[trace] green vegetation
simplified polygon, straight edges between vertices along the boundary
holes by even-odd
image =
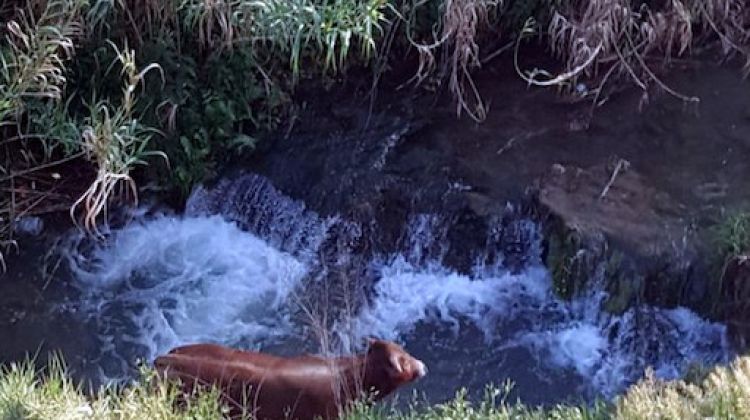
[[[487,116],[487,106],[473,80],[474,71],[514,45],[518,74],[532,84],[563,87],[598,101],[617,80],[628,79],[645,91],[654,84],[689,102],[693,100],[669,89],[657,77],[673,58],[717,44],[727,56],[750,57],[750,7],[742,0],[678,0],[658,3],[627,0],[446,0],[436,1],[414,0],[10,0],[0,5],[0,189],[0,246],[14,245],[14,221],[23,216],[68,208],[81,226],[94,233],[112,203],[136,203],[139,185],[150,184],[165,194],[185,198],[194,184],[211,176],[228,157],[252,152],[264,136],[285,121],[294,104],[295,87],[303,80],[324,84],[355,66],[372,70],[374,86],[395,65],[413,67],[416,85],[426,80],[443,82],[456,99],[457,111],[480,121]],[[535,34],[563,65],[559,76],[519,65],[529,34]],[[574,89],[581,80],[588,83],[584,92]]]
[[[165,192],[175,191],[185,198],[193,184],[207,178],[225,157],[254,150],[258,134],[276,128],[290,104],[289,96],[300,77],[329,75],[369,59],[375,53],[375,39],[383,33],[385,1],[192,1],[29,0],[4,3],[0,10],[2,45],[0,49],[0,135],[0,183],[4,193],[0,199],[0,246],[13,246],[14,221],[28,215],[69,208],[73,219],[89,232],[97,233],[97,226],[105,217],[110,204],[137,203],[136,180],[155,183]]]
[[[469,401],[461,390],[452,401],[425,408],[414,408],[408,411],[398,411],[386,405],[358,406],[346,417],[352,420],[365,419],[437,420],[442,419],[620,419],[624,420],[649,419],[739,419],[750,418],[750,357],[738,358],[730,367],[718,367],[702,374],[695,382],[679,381],[665,382],[654,379],[652,375],[630,388],[628,392],[611,403],[598,403],[591,406],[560,406],[545,409],[530,407],[506,400],[508,386],[502,390],[488,389],[485,399],[479,402]],[[217,402],[217,393],[209,391],[200,392],[183,402],[176,388],[154,379],[152,372],[144,371],[140,381],[129,386],[105,388],[88,396],[68,378],[59,358],[53,358],[48,367],[37,373],[30,363],[13,364],[3,370],[0,376],[0,419],[150,419],[220,419],[226,412]]]
[[[736,270],[744,264],[750,251],[750,213],[738,212],[724,217],[709,230],[709,244],[712,248],[710,261],[712,278],[716,279],[716,287],[711,292],[711,299],[715,306],[722,300],[722,295],[731,290],[731,298],[725,299],[732,304],[745,303],[750,295],[746,295],[750,290],[746,290],[746,286],[733,284],[738,279],[729,278],[737,275]],[[744,292],[737,295],[738,290],[745,290]]]
[[[555,292],[558,296],[564,299],[571,299],[584,287],[587,276],[590,271],[585,258],[586,251],[583,247],[584,240],[579,233],[565,228],[561,222],[551,223],[545,235],[548,239],[547,266],[550,271]]]
[[[93,396],[88,396],[69,379],[60,358],[54,356],[44,371],[36,372],[31,362],[15,364],[3,369],[0,379],[0,419],[6,420],[35,419],[39,420],[80,419],[131,419],[135,420],[150,419],[158,420],[177,419],[212,419],[221,418],[222,408],[218,402],[216,393],[204,392],[178,405],[183,399],[176,388],[153,380],[153,375],[145,371],[140,382],[127,387],[111,387],[102,389]]]
[[[562,221],[558,220],[547,224],[544,235],[547,240],[546,266],[549,269],[555,294],[562,299],[570,300],[586,292],[593,283],[601,281],[608,295],[601,309],[611,314],[621,314],[628,310],[642,291],[642,287],[637,275],[630,270],[625,254],[614,248],[607,247],[602,237],[586,237],[583,233],[565,227]]]
[[[708,296],[708,300],[712,303],[712,311],[728,323],[730,334],[739,345],[744,346],[750,338],[750,331],[748,321],[750,317],[750,272],[748,262],[750,258],[750,213],[739,212],[728,216],[712,228],[713,243],[711,244],[714,248],[712,265],[713,277],[716,281],[713,288]]]
[[[713,230],[714,237],[717,248],[717,253],[723,261],[740,256],[747,252],[750,252],[750,213],[738,213],[729,216],[716,226]]]

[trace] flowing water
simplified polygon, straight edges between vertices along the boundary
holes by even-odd
[[[541,238],[538,224],[509,206],[504,217],[489,220],[482,248],[468,250],[473,260],[471,271],[459,272],[444,261],[452,240],[446,236],[455,219],[449,214],[411,213],[396,251],[362,246],[367,240],[362,222],[336,217],[322,217],[281,193],[262,176],[247,174],[194,192],[183,215],[149,213],[137,217],[124,227],[111,232],[106,243],[97,245],[73,237],[66,254],[82,297],[72,305],[101,342],[86,374],[101,379],[121,379],[131,376],[137,359],[149,361],[176,345],[201,341],[292,355],[305,351],[355,351],[368,335],[397,340],[429,366],[430,374],[414,387],[435,402],[451,397],[459,387],[467,387],[473,397],[479,395],[486,384],[514,380],[518,397],[530,403],[554,403],[569,398],[611,397],[642,376],[645,368],[652,367],[658,376],[671,379],[682,374],[694,363],[723,363],[731,357],[724,326],[705,321],[683,307],[669,310],[641,306],[616,317],[599,310],[606,293],[596,287],[568,302],[557,299],[552,291],[550,276],[541,260]],[[602,271],[592,273],[595,285]]]

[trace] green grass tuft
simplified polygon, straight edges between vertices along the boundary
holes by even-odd
[[[750,251],[750,213],[737,213],[726,218],[713,229],[714,237],[719,255],[724,259],[735,257]]]
[[[59,357],[52,357],[47,367],[37,372],[30,361],[11,364],[0,371],[0,420],[21,419],[37,419],[41,420],[76,419],[160,420],[175,419],[222,419],[225,410],[219,405],[216,392],[207,391],[183,402],[177,389],[154,379],[153,372],[144,370],[140,381],[128,387],[106,387],[91,395],[84,393],[82,388],[74,384],[67,374],[64,364]]]

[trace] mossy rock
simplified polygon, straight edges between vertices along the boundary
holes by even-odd
[[[587,280],[590,276],[591,270],[591,251],[587,245],[586,239],[577,231],[567,228],[560,221],[554,221],[546,226],[545,231],[546,244],[545,263],[550,272],[555,293],[562,299],[570,299],[586,287]]]
[[[552,278],[554,290],[559,297],[568,299],[572,297],[576,289],[576,275],[574,263],[577,246],[577,240],[572,236],[553,236],[548,239],[548,257],[546,263],[550,271]]]
[[[621,314],[635,304],[643,291],[643,279],[633,268],[633,264],[624,253],[610,248],[603,236],[585,235],[573,229],[567,228],[558,220],[552,220],[545,226],[546,250],[544,261],[550,272],[555,293],[561,299],[569,300],[582,293],[589,287],[595,287],[591,282],[601,278],[609,296],[602,306],[604,311],[614,314]]]
[[[641,278],[630,266],[624,254],[618,251],[613,251],[607,256],[604,272],[604,276],[606,283],[606,289],[609,295],[607,299],[604,303],[602,309],[611,314],[621,315],[637,302],[638,298],[643,293],[643,283]]]

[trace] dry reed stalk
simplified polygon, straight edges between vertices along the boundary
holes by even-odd
[[[3,25],[4,43],[0,55],[0,126],[15,126],[19,141],[13,144],[15,150],[33,168],[20,171],[24,173],[46,165],[38,162],[33,153],[26,149],[27,133],[23,131],[22,123],[28,102],[56,102],[61,100],[63,90],[66,84],[65,65],[75,52],[75,40],[82,36],[81,14],[86,2],[79,0],[35,0],[24,3],[14,2],[0,6],[0,17],[11,17]],[[10,199],[2,202],[3,210],[7,209],[8,217],[3,219],[0,228],[0,250],[16,245],[13,239],[15,221],[18,216],[14,180],[20,173],[13,168],[19,165],[9,148],[15,140],[5,139],[6,160],[0,165],[0,171],[3,175],[0,182],[10,182]],[[0,251],[0,267],[5,270],[4,256]]]
[[[457,102],[457,116],[465,112],[474,120],[480,122],[486,118],[487,108],[473,80],[471,72],[481,66],[477,36],[487,24],[489,12],[500,4],[502,0],[445,0],[442,6],[443,12],[438,35],[429,43],[416,42],[408,33],[410,43],[419,53],[419,66],[413,79],[418,85],[436,70],[436,55],[440,55],[442,64],[441,72],[449,75],[449,89]],[[415,8],[422,6],[425,2],[416,3]]]
[[[112,43],[117,55],[117,59],[122,65],[122,72],[126,77],[122,102],[118,107],[113,107],[108,101],[99,101],[89,106],[90,113],[80,141],[88,159],[94,162],[97,168],[96,178],[89,187],[73,204],[70,209],[71,218],[78,226],[77,210],[82,209],[82,229],[99,237],[103,236],[98,228],[98,219],[102,216],[106,222],[109,201],[115,197],[138,204],[138,192],[135,182],[130,175],[130,171],[134,166],[146,164],[143,159],[148,156],[157,155],[167,159],[163,153],[144,150],[155,130],[142,127],[133,114],[136,100],[134,93],[150,70],[162,70],[157,64],[151,64],[140,70],[136,66],[134,50],[121,51]]]
[[[571,0],[562,3],[555,12],[548,28],[551,48],[554,54],[565,61],[568,69],[565,76],[554,81],[573,89],[580,77],[599,79],[601,87],[612,76],[629,78],[645,92],[650,84],[655,84],[679,99],[689,102],[698,102],[697,98],[683,95],[671,89],[658,78],[657,71],[646,61],[651,57],[661,57],[661,62],[666,66],[673,58],[685,55],[711,35],[718,36],[727,55],[738,54],[748,59],[746,70],[750,70],[750,50],[747,45],[750,40],[750,7],[743,0],[670,0],[662,3],[661,7],[650,7],[646,4],[635,5],[631,0]],[[532,84],[543,84],[547,82],[530,77]]]

